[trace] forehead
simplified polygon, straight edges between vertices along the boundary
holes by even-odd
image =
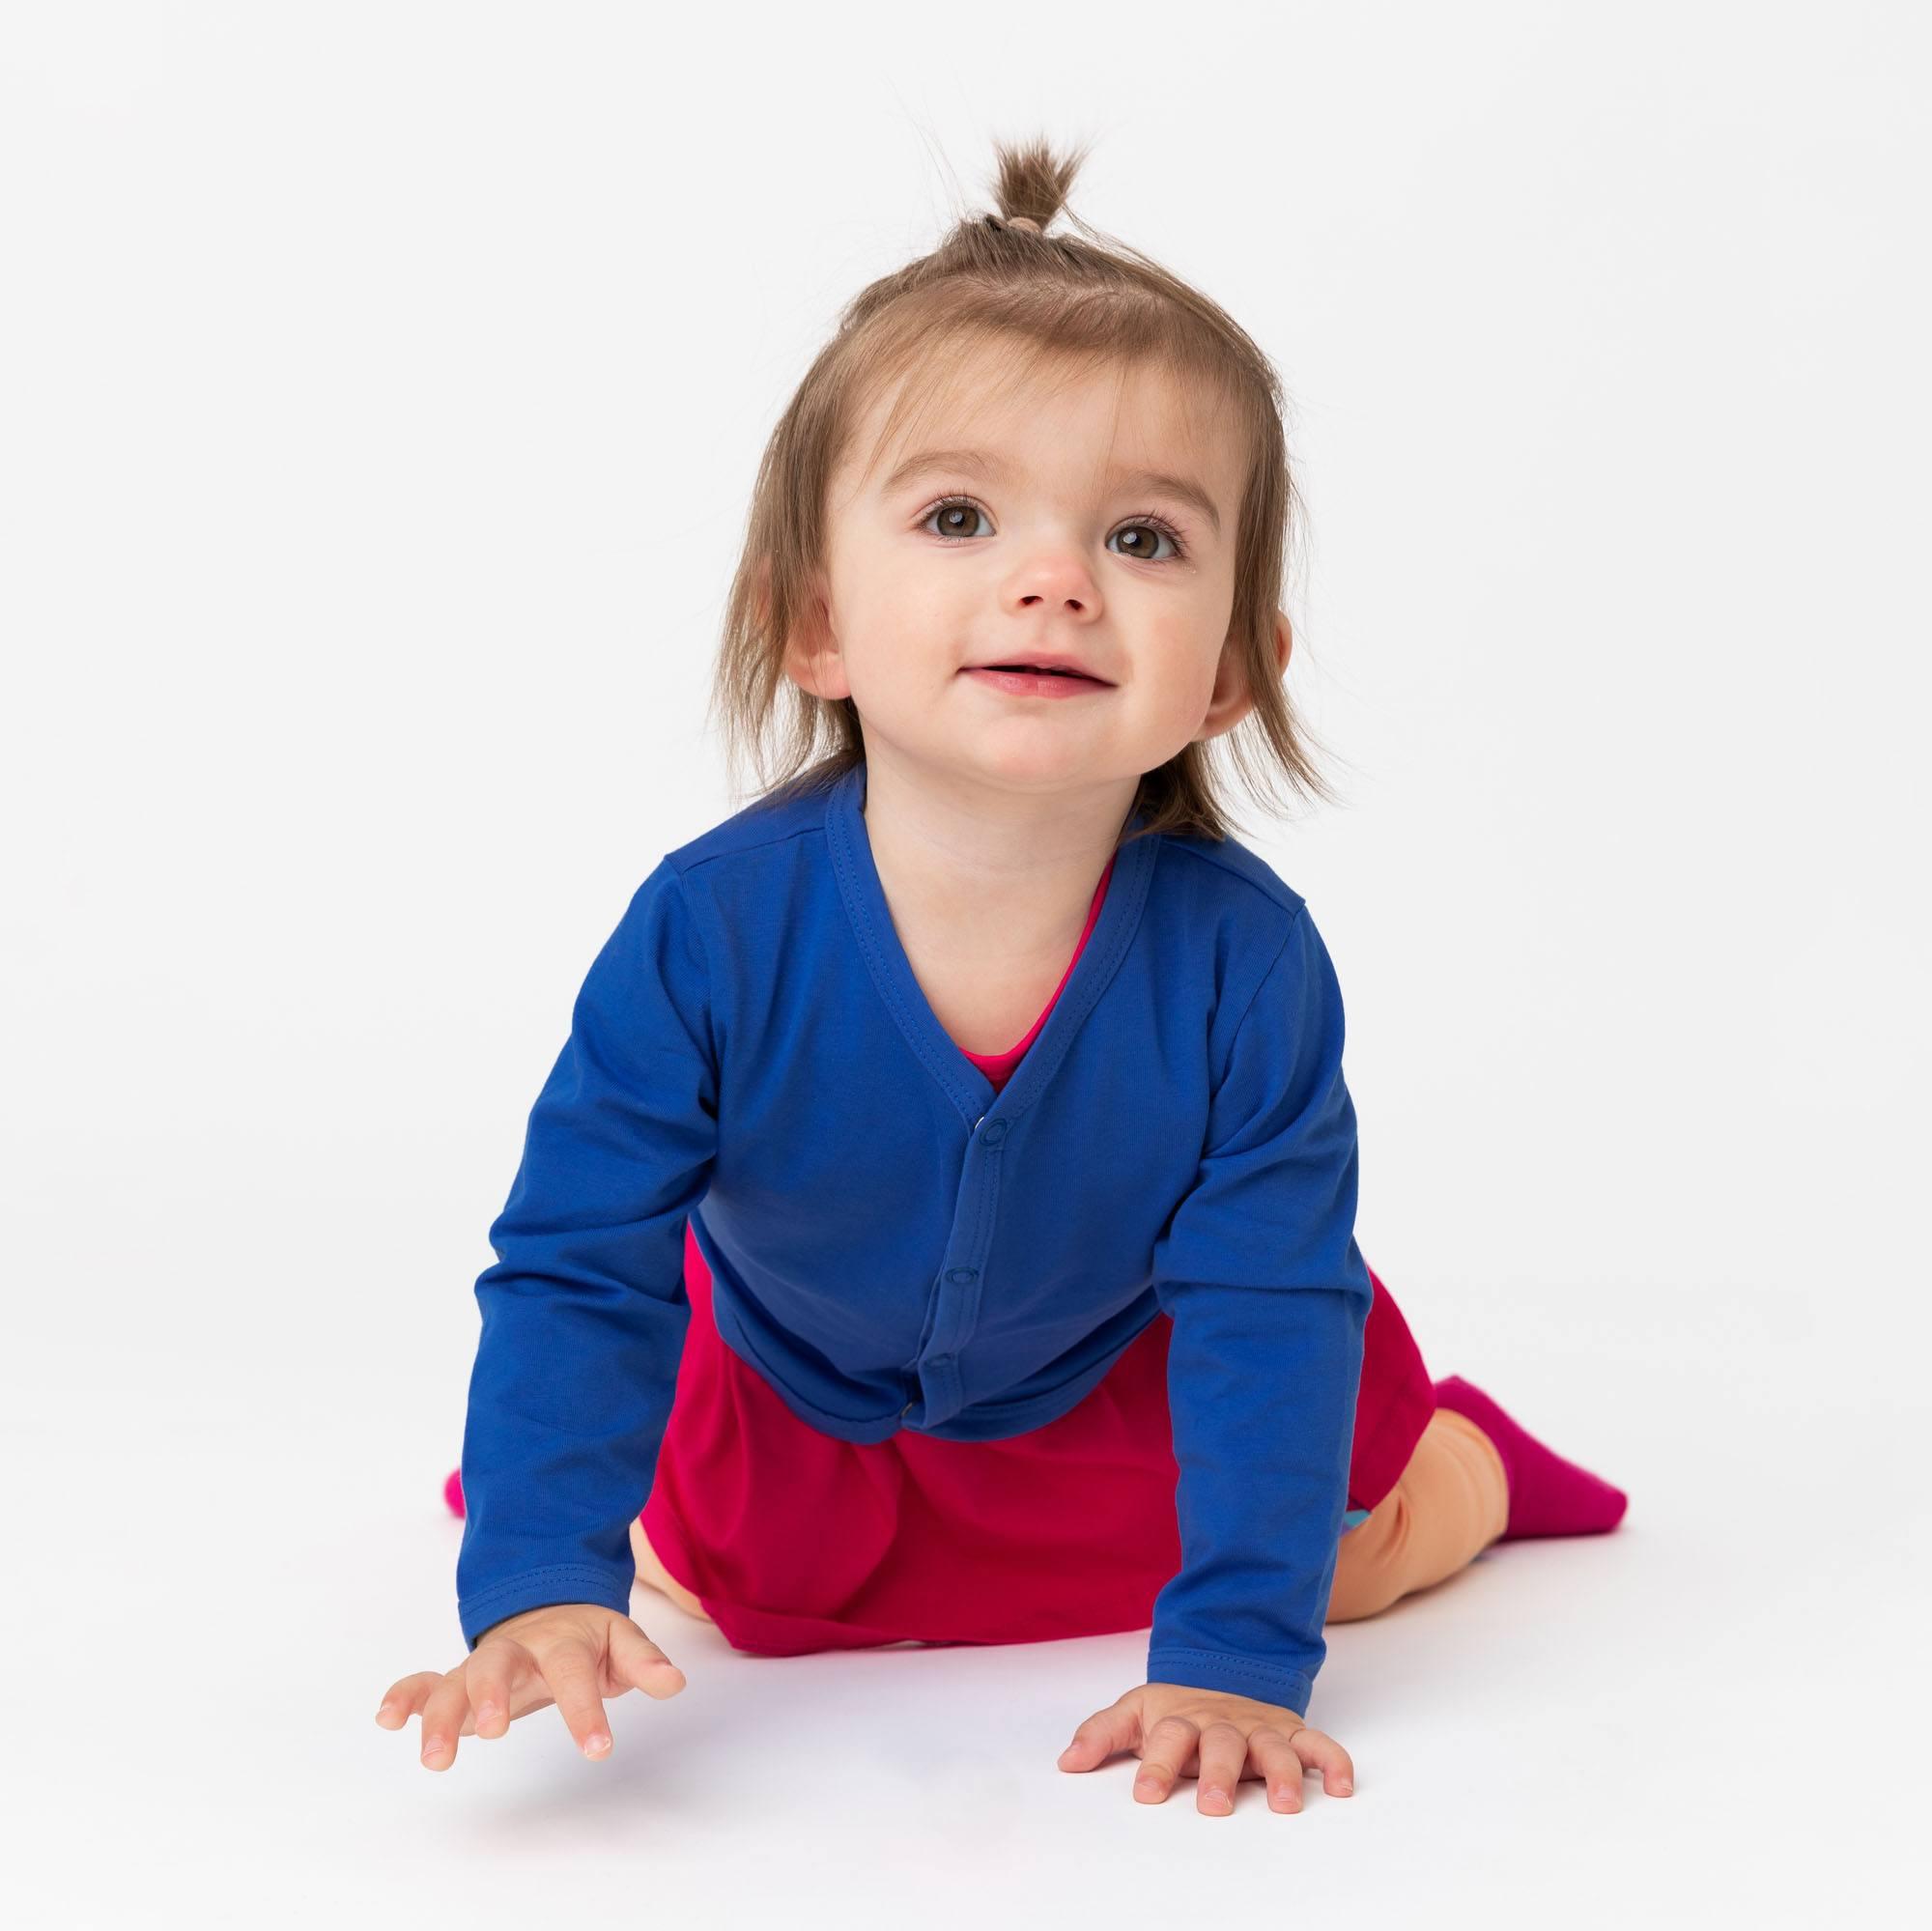
[[[883,382],[857,414],[842,469],[849,488],[886,493],[923,454],[940,454],[946,468],[978,469],[997,482],[1017,469],[1193,477],[1231,513],[1238,497],[1247,453],[1222,394],[1208,383],[1163,363],[1074,355],[1034,345],[969,341],[927,355],[916,368]]]

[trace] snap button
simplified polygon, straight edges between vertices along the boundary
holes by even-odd
[[[978,1270],[970,1267],[955,1267],[948,1270],[947,1279],[957,1284],[967,1284],[976,1279]]]
[[[937,1369],[945,1369],[952,1365],[953,1357],[950,1354],[940,1354],[931,1357],[929,1365]]]
[[[995,1121],[986,1126],[981,1138],[984,1144],[995,1146],[1000,1144],[1006,1136],[1009,1122],[1002,1121]]]
[[[914,1404],[908,1403],[900,1411],[901,1419],[909,1414]]]

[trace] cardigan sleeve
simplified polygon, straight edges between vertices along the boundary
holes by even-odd
[[[1375,1290],[1354,1237],[1358,1161],[1355,1113],[1342,1074],[1345,1009],[1327,950],[1303,905],[1237,1027],[1210,1109],[1207,1148],[1195,1181],[1154,1247],[1154,1292],[1174,1322],[1167,1364],[1182,1566],[1155,1598],[1148,1663],[1149,1680],[1242,1694],[1306,1713],[1314,1679],[1325,1655],[1323,1628],[1344,1519],[1365,1327]]]
[[[691,1310],[682,1274],[685,1219],[706,1189],[716,1150],[718,1088],[702,935],[695,928],[681,877],[667,858],[640,887],[591,965],[574,1005],[570,1034],[534,1103],[515,1181],[488,1238],[497,1260],[475,1282],[482,1327],[469,1383],[461,1467],[467,1516],[457,1567],[458,1614],[468,1646],[503,1618],[551,1603],[590,1602],[627,1612],[635,1570],[628,1528],[646,1501],[670,1407]]]

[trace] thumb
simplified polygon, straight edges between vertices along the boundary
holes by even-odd
[[[659,1701],[680,1692],[688,1683],[683,1673],[632,1619],[618,1617],[611,1624],[610,1652],[612,1674]]]
[[[1139,1730],[1138,1704],[1130,1697],[1090,1717],[1077,1727],[1073,1738],[1058,1759],[1059,1767],[1068,1772],[1092,1770],[1105,1761],[1117,1750],[1133,1747]]]

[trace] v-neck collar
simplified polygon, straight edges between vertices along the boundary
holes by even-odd
[[[1160,835],[1138,837],[1119,849],[1098,918],[1038,1031],[1006,1086],[998,1089],[943,1028],[921,988],[891,917],[863,816],[867,769],[863,759],[838,779],[829,796],[825,829],[840,894],[874,982],[914,1051],[974,1127],[994,1111],[1009,1119],[1024,1111],[1054,1071],[1080,1026],[1110,981],[1136,931],[1152,875]],[[1138,808],[1128,820],[1127,830],[1146,822]]]

